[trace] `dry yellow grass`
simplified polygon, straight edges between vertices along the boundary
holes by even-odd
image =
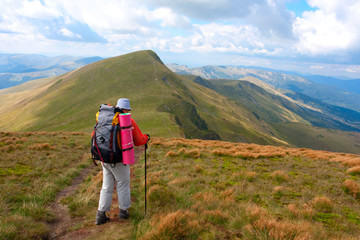
[[[343,182],[343,186],[345,189],[346,190],[352,195],[356,198],[360,198],[360,186],[357,182],[353,180],[348,179]]]
[[[276,180],[282,182],[287,180],[288,178],[288,174],[283,170],[275,170],[275,171],[271,173],[271,176]]]
[[[329,213],[333,211],[334,205],[332,201],[327,197],[321,196],[323,197],[315,197],[310,203],[315,210],[322,212]]]
[[[228,214],[224,212],[219,209],[215,209],[217,210],[207,210],[202,213],[202,217],[206,218],[204,219],[215,224],[219,224],[220,225],[224,223],[229,220],[229,216]]]
[[[290,204],[288,204],[287,209],[291,214],[297,217],[298,217],[300,212],[297,206],[295,205],[297,204],[292,203]]]
[[[170,152],[167,152],[165,156],[168,157],[172,157],[177,156],[177,153],[173,151],[168,151]]]
[[[348,172],[346,173],[355,174],[360,174],[360,166],[354,166],[356,167],[352,167],[346,171]]]
[[[76,133],[67,134],[71,141],[67,141],[62,138],[66,133],[30,132],[32,133],[14,132],[0,132],[0,181],[1,185],[0,202],[1,209],[5,210],[0,215],[0,239],[46,239],[50,237],[48,222],[53,222],[56,217],[52,209],[49,207],[54,200],[57,192],[69,185],[84,167],[90,164],[89,154],[85,154],[84,149],[88,149],[88,138],[82,136],[72,137]],[[98,186],[84,191],[82,197],[82,204],[94,197],[94,193],[98,196]]]
[[[147,183],[149,186],[157,184],[161,184],[162,179],[161,177],[162,171],[159,171],[155,172],[151,172],[148,174]]]
[[[304,221],[298,222],[293,222],[275,218],[270,215],[264,208],[256,206],[249,206],[246,210],[246,214],[251,222],[244,227],[246,239],[286,239],[312,239],[313,231],[312,227],[309,223]],[[288,205],[288,210],[295,215],[299,215],[299,212],[294,204]]]
[[[293,223],[291,222],[278,220],[273,218],[260,218],[245,227],[245,228],[249,233],[245,235],[249,235],[251,239],[261,239],[261,236],[269,236],[265,239],[276,239],[283,240],[281,239],[307,240],[314,239],[310,236],[312,236],[312,229],[310,224],[306,222]]]
[[[195,165],[194,167],[194,171],[197,173],[199,173],[203,172],[204,169],[202,169],[204,168],[199,165]]]
[[[90,234],[89,239],[231,239],[343,239],[355,239],[360,233],[358,228],[360,212],[357,203],[360,191],[358,176],[350,176],[358,171],[358,155],[342,153],[334,153],[301,148],[297,149],[253,144],[181,139],[162,139],[153,137],[148,151],[147,180],[147,214],[144,216],[144,164],[140,161],[133,165],[131,187],[132,193],[131,221],[118,223],[111,214],[112,220],[97,231],[98,237]],[[74,160],[79,162],[90,161],[86,143],[79,144],[75,133],[56,133],[43,133],[37,135],[31,133],[12,135],[0,135],[2,141],[0,147],[20,148],[29,153],[41,154],[45,159],[50,159],[57,155],[73,151],[84,152]],[[102,180],[102,171],[91,176],[76,193],[65,201],[71,211],[81,219],[82,223],[74,227],[85,231],[93,227]],[[23,175],[33,174],[32,169],[20,164],[16,165],[4,160],[7,170],[3,175],[15,171]],[[4,185],[2,192],[2,198],[13,192],[17,188],[8,188]],[[0,202],[0,207],[5,210],[5,217],[10,211],[6,201]],[[28,212],[33,206],[31,202],[27,206],[19,205]],[[18,153],[16,149],[3,154],[7,156]],[[28,161],[32,161],[36,155],[26,155]],[[125,224],[129,231],[122,238]],[[113,208],[117,210],[117,201],[113,200]],[[44,172],[40,172],[35,176],[42,177]],[[49,170],[52,166],[48,165],[43,168]],[[43,141],[49,137],[54,141]],[[5,224],[3,229],[12,227]],[[103,229],[112,229],[112,232]],[[74,161],[67,163],[71,165]]]
[[[250,181],[254,181],[256,179],[257,173],[252,171],[248,172],[246,172],[245,175],[247,180]]]
[[[358,223],[358,207],[351,206],[352,196],[358,197],[360,191],[356,176],[353,176],[353,182],[341,184],[350,174],[356,174],[358,170],[360,155],[315,150],[304,148],[294,148],[242,143],[236,143],[208,140],[198,140],[178,138],[168,139],[155,139],[153,147],[159,150],[157,157],[161,158],[174,164],[176,174],[172,175],[167,185],[174,189],[181,204],[198,216],[199,224],[224,230],[217,235],[214,230],[202,235],[197,239],[320,239],[336,239],[337,234],[341,232],[344,239],[349,239],[360,231],[355,230],[354,226]],[[339,230],[335,230],[336,224],[342,224]],[[192,152],[197,154],[188,154]]]
[[[194,239],[195,236],[199,235],[203,229],[201,227],[198,221],[198,217],[195,213],[188,211],[184,211],[180,210],[178,211],[169,213],[165,215],[160,215],[154,219],[150,223],[152,229],[139,239],[144,240],[150,240],[179,239],[177,240],[184,239],[190,239],[190,238]]]
[[[273,190],[274,193],[283,193],[284,192],[286,188],[283,186],[275,186]]]
[[[213,193],[209,192],[202,192],[195,194],[194,197],[196,200],[201,200],[203,202],[208,202],[206,203],[213,202],[217,202],[218,200],[218,199]]]
[[[172,180],[168,183],[170,186],[173,185],[175,185],[179,187],[184,187],[190,183],[191,181],[192,180],[188,177],[179,177],[177,178],[176,178]]]
[[[29,146],[28,148],[32,150],[53,150],[57,149],[53,146],[52,146],[48,143],[42,143],[38,144],[34,144]]]
[[[253,221],[262,218],[268,218],[269,216],[269,215],[265,209],[261,207],[255,205],[251,205],[246,208],[246,214],[250,219],[250,221]]]
[[[284,157],[288,156],[293,157],[302,157],[314,160],[327,160],[331,162],[340,162],[343,166],[350,167],[360,166],[360,156],[355,154],[345,153],[339,153],[303,148],[294,148],[263,145],[244,143],[235,143],[211,140],[188,139],[180,138],[171,138],[167,139],[153,137],[150,145],[161,145],[170,147],[179,146],[184,146],[188,148],[181,148],[176,152],[172,150],[165,155],[168,157],[177,156],[182,154],[194,157],[198,157],[201,152],[205,152],[220,156],[240,157],[245,159],[250,158],[269,158]],[[189,151],[188,147],[196,148]]]
[[[221,192],[220,193],[220,197],[226,201],[230,201],[233,202],[235,197],[235,192],[234,188],[230,188],[225,190]]]

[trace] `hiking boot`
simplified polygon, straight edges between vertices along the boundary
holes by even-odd
[[[107,217],[104,211],[99,211],[98,209],[96,217],[96,225],[100,225],[105,223],[111,219]]]
[[[128,210],[124,210],[120,209],[119,215],[119,219],[128,219],[129,218],[129,214]]]

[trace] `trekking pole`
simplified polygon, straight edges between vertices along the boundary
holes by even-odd
[[[145,214],[146,216],[147,208],[147,196],[146,198],[147,190],[147,177],[146,162],[146,151],[148,146],[147,145],[146,143],[145,146]]]

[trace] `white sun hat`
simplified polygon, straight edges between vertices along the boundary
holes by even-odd
[[[120,98],[119,100],[118,98],[117,104],[116,106],[121,109],[130,110],[131,110],[130,106],[130,102],[129,99],[125,98]]]

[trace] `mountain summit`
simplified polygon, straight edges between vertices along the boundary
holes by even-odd
[[[80,131],[90,133],[95,123],[95,114],[102,103],[115,104],[118,98],[124,97],[130,99],[132,108],[132,115],[143,131],[153,136],[168,137],[180,137],[256,143],[263,144],[296,146],[337,151],[360,152],[360,134],[356,132],[348,132],[313,127],[312,119],[292,103],[287,103],[278,96],[273,96],[260,87],[247,83],[238,85],[228,82],[227,90],[217,83],[177,74],[168,69],[154,51],[145,50],[106,59],[87,65],[81,68],[57,77],[34,80],[12,88],[0,90],[0,105],[0,131]],[[282,121],[271,121],[278,118]]]
[[[184,136],[188,138],[217,139],[232,141],[241,141],[279,144],[283,142],[272,136],[266,124],[258,119],[247,109],[234,103],[227,98],[211,90],[182,77],[167,68],[155,52],[149,50],[140,51],[92,63],[82,68],[54,78],[33,81],[23,85],[0,91],[1,101],[6,103],[2,110],[0,129],[14,131],[83,131],[90,132],[94,123],[94,116],[101,103],[115,104],[118,98],[125,97],[131,100],[133,117],[139,122],[145,132],[166,137],[173,137]],[[14,119],[22,119],[16,125],[12,124]]]

